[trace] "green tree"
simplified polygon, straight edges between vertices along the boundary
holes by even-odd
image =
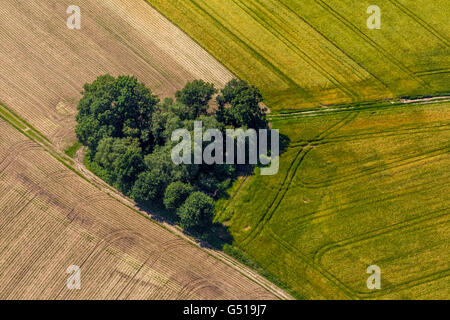
[[[194,192],[194,188],[190,184],[184,183],[180,181],[175,181],[169,185],[166,189],[164,197],[164,204],[167,209],[176,209],[180,207],[190,195]]]
[[[221,94],[217,98],[219,108],[216,114],[218,120],[227,126],[238,127],[243,127],[255,129],[267,128],[267,122],[265,112],[260,106],[263,99],[259,90],[253,86],[248,85],[245,81],[233,79],[221,90]]]
[[[161,181],[163,181],[166,188],[170,183],[176,181],[181,181],[186,182],[194,179],[198,171],[198,165],[177,165],[173,162],[171,158],[172,147],[170,144],[164,145],[166,146],[156,148],[152,154],[145,156],[144,160],[146,167],[148,171],[154,171],[161,177]]]
[[[170,140],[172,132],[177,129],[184,127],[183,121],[188,118],[187,115],[190,111],[188,107],[178,102],[173,102],[173,100],[169,98],[166,98],[163,103],[157,106],[153,114],[152,121],[152,127],[151,132],[153,136],[155,146],[162,146]]]
[[[142,156],[142,149],[133,145],[128,146],[123,154],[118,155],[113,164],[114,171],[113,178],[115,180],[115,184],[123,193],[128,194],[135,182],[137,177],[142,171],[144,168],[144,164]]]
[[[212,96],[217,92],[213,84],[198,80],[187,83],[185,87],[176,93],[176,102],[171,98],[165,98],[162,102],[134,77],[103,75],[91,83],[83,85],[83,95],[78,105],[76,134],[80,142],[89,147],[86,155],[92,169],[104,179],[124,193],[139,201],[146,200],[161,202],[169,209],[176,209],[183,227],[200,231],[212,226],[214,200],[205,193],[223,194],[236,174],[236,165],[175,165],[171,159],[172,148],[178,143],[171,141],[172,131],[181,128],[185,128],[192,133],[195,121],[202,121],[204,132],[209,129],[225,130],[225,126],[237,126],[257,129],[268,126],[264,112],[260,107],[262,96],[256,88],[241,80],[233,80],[228,83],[217,98],[219,109],[215,115],[207,114],[208,104]],[[192,147],[199,147],[192,141]]]
[[[139,143],[136,139],[124,138],[119,138],[108,137],[101,139],[97,147],[97,151],[95,154],[94,161],[99,164],[104,168],[108,170],[114,170],[114,161],[121,155],[125,153],[128,147],[132,146],[135,148],[139,148]]]
[[[222,106],[226,104],[227,103],[231,103],[234,98],[242,91],[247,89],[249,87],[248,83],[242,80],[234,79],[232,79],[227,83],[223,89],[221,89],[221,94],[216,98],[219,105]]]
[[[195,192],[188,197],[183,205],[177,210],[177,214],[180,218],[180,224],[183,228],[188,229],[194,229],[202,232],[206,230],[212,226],[213,215],[214,209],[214,200],[207,195],[201,192]]]
[[[195,117],[193,110],[191,108],[180,102],[177,101],[175,102],[169,106],[169,112],[173,114],[178,117],[181,121],[192,119]]]
[[[197,118],[198,116],[207,113],[208,105],[209,102],[212,97],[217,91],[212,83],[207,83],[202,80],[195,80],[191,82],[188,82],[184,88],[181,91],[177,91],[175,95],[177,101],[187,106],[192,110],[190,114],[191,114],[193,118]]]
[[[77,122],[76,133],[79,141],[88,146],[95,151],[100,140],[105,137],[111,137],[120,138],[129,137],[138,139],[141,147],[145,153],[149,152],[152,147],[151,122],[153,110],[159,100],[144,84],[139,82],[135,77],[125,76],[120,76],[115,78],[110,75],[104,75],[97,78],[93,83],[84,85],[83,96],[78,105],[78,113],[76,117]]]
[[[160,199],[164,192],[165,184],[163,177],[156,171],[143,171],[138,177],[131,191],[130,196],[134,199],[140,201],[156,200]]]
[[[163,105],[158,105],[158,106],[152,116],[152,120],[151,131],[154,141],[154,146],[161,146],[165,144],[167,140],[164,134],[167,125],[167,121],[170,115],[167,108]]]

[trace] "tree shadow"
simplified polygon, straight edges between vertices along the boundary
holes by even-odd
[[[136,202],[136,207],[140,210],[146,212],[149,217],[154,220],[160,223],[166,223],[173,226],[177,225],[179,219],[175,212],[168,210],[161,204],[157,202],[153,201],[144,201],[140,200]]]
[[[288,136],[281,133],[280,134],[280,155],[284,153],[287,149],[291,142],[289,137]]]
[[[231,245],[233,243],[233,239],[228,227],[220,223],[217,222],[212,224],[211,228],[207,231],[194,228],[186,230],[182,229],[183,233],[195,239],[196,242],[202,247],[214,250],[223,250],[224,245],[227,244]],[[168,210],[160,203],[152,201],[136,201],[136,207],[147,214],[152,219],[160,223],[166,223],[172,226],[178,226],[179,218],[173,210]]]
[[[209,230],[200,230],[193,228],[187,230],[183,230],[184,233],[196,239],[201,247],[210,249],[223,251],[223,248],[226,244],[231,245],[234,240],[229,230],[229,227],[224,225],[221,223],[216,222],[212,224]]]
[[[224,246],[233,244],[234,239],[228,227],[221,223],[215,221],[208,230],[204,230],[193,228],[187,230],[183,228],[183,233],[195,239],[196,242],[202,247],[214,250],[219,250],[223,251]],[[161,223],[166,223],[172,226],[176,226],[179,222],[179,218],[174,210],[167,210],[163,204],[156,201],[136,201],[137,208],[145,212],[154,220]],[[230,182],[233,182],[240,177],[247,177],[255,174],[255,165],[236,165],[236,173]],[[290,143],[289,137],[280,133],[279,152],[281,156],[287,149]],[[218,194],[216,195],[215,200],[224,199],[231,199],[230,194],[225,190],[219,190]]]

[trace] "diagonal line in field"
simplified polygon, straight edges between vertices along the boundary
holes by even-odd
[[[312,142],[310,142],[305,147],[301,148],[292,162],[286,174],[284,179],[277,192],[273,200],[263,215],[261,216],[256,225],[248,235],[241,241],[242,245],[246,245],[262,232],[266,224],[272,217],[288,190],[300,165],[313,148]],[[314,141],[319,141],[323,139],[327,136],[342,128],[357,117],[358,112],[349,114],[327,129],[317,135],[313,140]]]
[[[267,20],[258,16],[254,11],[241,0],[233,0],[233,2],[249,15],[262,27],[269,32],[280,41],[296,53],[296,55],[312,68],[319,72],[325,78],[338,88],[346,95],[350,97],[354,100],[358,98],[358,94],[349,88],[335,77],[322,66],[319,62],[314,59],[298,46],[286,37],[279,31],[280,29],[289,34],[289,31],[285,30],[282,25],[278,23],[274,19],[272,24],[266,22]],[[276,28],[271,27],[271,25],[277,25]]]
[[[348,53],[343,50],[335,43],[324,34],[315,27],[302,16],[295,11],[291,8],[282,0],[280,0],[279,3],[290,12],[296,16],[307,25],[314,30],[318,34],[335,48],[346,57],[350,60],[352,61],[373,78],[379,83],[386,89],[389,90],[389,86],[385,83],[378,77],[371,72],[364,66],[359,62],[352,58]]]
[[[360,30],[341,14],[332,8],[322,0],[312,0],[317,4],[334,16],[340,21],[349,29],[354,32],[357,36],[361,38],[367,43],[383,55],[387,60],[405,73],[411,78],[417,82],[428,87],[431,87],[428,83],[416,77],[414,73],[388,52]]]
[[[447,38],[442,35],[428,23],[415,14],[415,13],[408,8],[402,4],[397,0],[386,0],[391,3],[401,11],[412,19],[420,25],[431,34],[434,36],[443,43],[446,47],[450,47],[450,42]]]
[[[262,55],[250,45],[244,41],[236,34],[229,28],[223,24],[215,17],[210,14],[200,5],[196,1],[192,0],[191,2],[193,6],[205,16],[209,18],[213,23],[219,26],[221,30],[232,38],[234,42],[240,46],[246,51],[250,53],[261,63],[277,75],[283,80],[291,87],[299,90],[303,94],[310,99],[314,99],[310,93],[300,86],[287,75],[276,67],[275,65]]]

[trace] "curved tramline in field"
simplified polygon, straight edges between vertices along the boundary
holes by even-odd
[[[20,133],[6,122],[0,119],[1,130],[0,145],[0,226],[1,233],[0,252],[0,298],[5,299],[268,299],[289,297],[262,278],[229,258],[210,250],[200,248],[175,229],[158,224],[141,215],[124,201],[108,194],[98,187],[95,181],[89,182],[69,169],[70,165],[51,156],[52,150],[28,139],[29,130]],[[66,271],[71,265],[81,269],[81,290],[69,290]],[[13,148],[16,152],[10,153]]]
[[[446,1],[404,0],[261,0],[77,0],[48,0],[42,1],[4,0],[0,8],[0,299],[292,299],[291,294],[300,299],[448,299],[450,212],[450,104],[449,100],[450,44]],[[201,166],[185,172],[169,158],[174,126],[183,127],[188,134],[199,119],[222,129],[239,126],[278,129],[283,143],[278,174],[238,176],[255,168]],[[381,270],[381,287],[373,288],[368,283],[369,270]],[[374,4],[381,11],[381,20],[372,29],[367,19]],[[71,28],[68,18],[72,7],[80,8],[81,25]],[[175,94],[176,99],[157,100],[144,86],[162,99]],[[265,115],[262,99],[272,111]],[[232,256],[255,269],[250,270]],[[285,292],[262,275],[290,292]],[[78,112],[75,144],[75,116]],[[210,249],[211,244],[225,251]],[[246,81],[232,79],[234,75]]]
[[[189,80],[202,79],[221,87],[232,78],[232,74],[197,44],[144,1],[136,0],[104,0],[96,1],[82,0],[75,3],[81,9],[81,30],[70,30],[65,24],[69,16],[66,11],[72,1],[47,0],[43,1],[8,0],[2,2],[0,12],[0,100],[31,124],[62,149],[74,141],[74,117],[82,85],[105,73],[135,75],[157,94],[163,96],[171,96]]]
[[[295,116],[291,118],[273,117],[273,126],[289,137],[291,142],[281,160],[279,177],[250,177],[239,185],[231,196],[232,202],[222,200],[216,218],[229,226],[236,245],[303,298],[424,299],[446,298],[449,281],[448,256],[450,198],[448,188],[450,157],[450,103],[434,100],[424,104],[382,103],[375,105]],[[369,290],[366,285],[367,276],[366,269],[372,265],[380,266],[382,273],[382,290]]]

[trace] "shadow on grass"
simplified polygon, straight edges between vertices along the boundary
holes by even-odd
[[[280,134],[280,156],[286,151],[291,142],[289,137],[288,136],[281,133]]]
[[[194,228],[187,230],[181,230],[187,235],[192,237],[203,247],[216,250],[223,250],[223,248],[226,244],[231,245],[233,242],[233,238],[227,227],[220,223],[213,223],[210,229],[205,232]],[[173,210],[167,210],[161,203],[150,201],[140,201],[136,203],[137,208],[145,212],[154,220],[160,223],[166,223],[172,226],[178,226],[179,218]]]
[[[215,250],[219,250],[223,251],[224,247],[233,245],[233,237],[229,231],[229,227],[215,221],[211,226],[209,230],[201,230],[194,228],[187,230],[182,230],[185,234],[192,237],[203,247]],[[161,223],[166,223],[172,226],[178,225],[179,219],[175,211],[166,209],[163,204],[156,201],[137,201],[136,204],[139,209],[147,213],[154,220]],[[254,175],[255,166],[249,165],[237,165],[236,171],[237,173],[234,179],[237,179],[239,176],[246,177]],[[280,134],[280,155],[286,151],[290,143],[290,140],[288,136]],[[216,200],[221,199],[229,199],[230,195],[222,189],[217,196]]]
[[[232,245],[233,241],[233,238],[230,232],[228,227],[218,222],[212,224],[210,230],[203,232],[194,229],[186,230],[183,232],[196,238],[201,246],[202,247],[217,250],[223,251],[224,245]]]
[[[177,224],[179,220],[178,216],[172,211],[165,208],[163,204],[153,201],[144,201],[140,200],[136,202],[136,206],[141,210],[145,212],[154,220],[161,223],[166,223],[173,226]]]

